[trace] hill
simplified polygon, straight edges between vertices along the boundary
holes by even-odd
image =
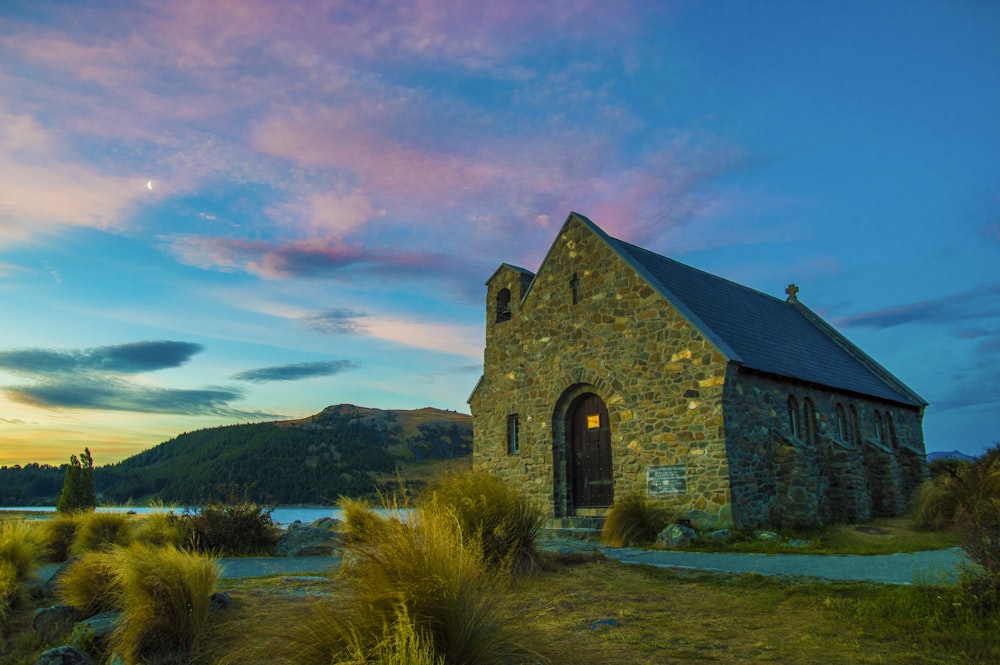
[[[970,462],[974,462],[979,458],[956,451],[938,452],[932,452],[927,454],[927,461],[929,462],[939,460],[958,460]]]
[[[245,498],[273,504],[329,503],[341,496],[372,496],[378,485],[394,480],[397,468],[415,489],[438,474],[439,467],[469,466],[472,445],[472,423],[469,415],[429,408],[413,410],[382,410],[341,403],[304,419],[216,427],[185,433],[116,464],[96,468],[95,485],[101,500],[108,503],[155,500],[171,503],[190,504],[209,499]],[[18,474],[12,469],[0,469],[0,486],[7,488],[0,500],[5,505],[53,502],[62,484],[62,470],[30,464],[31,479],[24,478],[27,467]]]

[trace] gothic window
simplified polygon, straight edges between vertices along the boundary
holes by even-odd
[[[886,411],[885,416],[885,427],[886,435],[888,438],[888,442],[893,450],[898,449],[899,445],[897,439],[893,421],[890,414]]]
[[[510,290],[505,288],[498,292],[496,300],[496,323],[507,321],[511,319],[511,294]]]
[[[802,429],[800,419],[800,415],[798,402],[794,396],[788,396],[788,420],[790,433],[793,437],[802,438]]]
[[[569,284],[571,290],[572,304],[576,305],[579,301],[579,280],[577,274],[573,273],[572,277]]]
[[[837,428],[838,436],[841,441],[845,442],[849,442],[849,430],[846,413],[842,405],[838,403],[836,406]]]
[[[878,443],[884,443],[883,430],[882,420],[882,416],[879,410],[875,410],[874,414],[875,434],[875,438]]]
[[[860,424],[856,408],[852,405],[849,407],[850,411],[850,442],[854,445],[860,445],[861,440],[860,431]]]
[[[507,451],[509,455],[516,455],[519,451],[519,429],[518,414],[511,414],[507,416]]]
[[[818,422],[814,402],[807,397],[804,402],[806,439],[809,444],[815,446],[818,442]]]

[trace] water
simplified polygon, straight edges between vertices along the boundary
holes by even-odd
[[[300,521],[307,524],[323,517],[331,517],[342,520],[342,511],[338,508],[331,506],[326,507],[308,506],[281,506],[273,509],[271,516],[273,522],[280,526],[286,526],[296,521]],[[163,512],[172,512],[180,514],[187,512],[196,512],[197,508],[171,507],[104,506],[96,508],[98,512],[126,512],[138,514],[147,514]],[[52,506],[35,506],[21,507],[13,506],[11,507],[0,507],[0,515],[4,512],[15,512],[28,514],[40,518],[48,517],[56,513],[56,508]]]

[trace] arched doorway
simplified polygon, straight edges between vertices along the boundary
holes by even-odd
[[[568,410],[566,422],[569,482],[572,494],[572,507],[579,508],[607,507],[613,504],[613,483],[610,426],[607,409],[602,399],[594,393],[585,393],[575,399]]]

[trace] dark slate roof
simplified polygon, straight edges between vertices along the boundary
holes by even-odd
[[[924,406],[926,402],[801,303],[781,300],[606,235],[594,224],[594,228],[627,261],[731,359],[750,369],[914,406]]]

